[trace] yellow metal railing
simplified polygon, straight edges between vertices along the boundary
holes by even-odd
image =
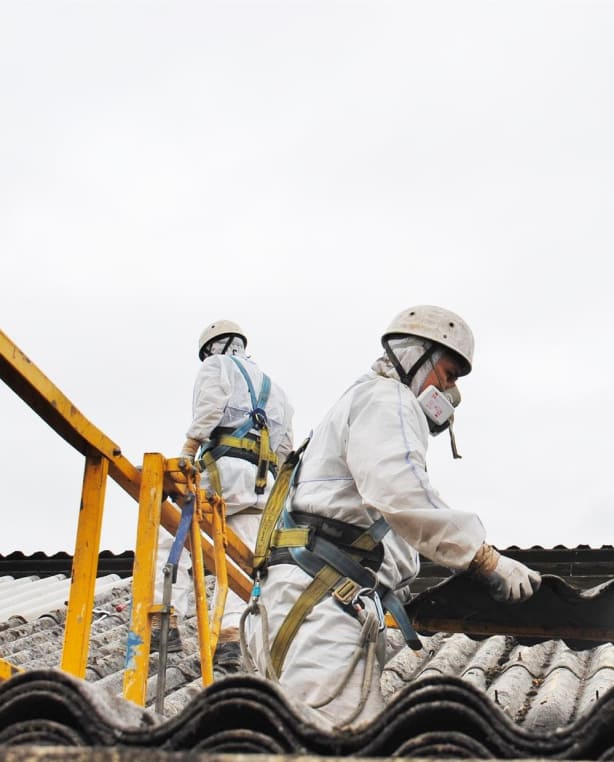
[[[17,674],[22,673],[26,671],[21,668],[11,664],[11,663],[1,658],[0,659],[0,680],[7,680]]]
[[[157,608],[152,604],[158,532],[160,524],[174,536],[181,517],[180,509],[162,496],[173,493],[167,460],[159,453],[145,453],[142,472],[123,456],[119,447],[85,417],[71,402],[4,333],[0,330],[0,378],[61,436],[86,458],[61,662],[61,669],[83,679],[86,671],[104,504],[106,482],[108,475],[139,503],[137,538],[133,575],[132,614],[124,680],[124,696],[138,703],[144,703],[151,629],[150,614]],[[204,682],[211,681],[210,659],[216,644],[224,595],[228,586],[246,601],[250,596],[252,553],[224,523],[221,503],[210,503],[199,490],[199,508],[196,512],[190,535]],[[216,572],[222,596],[218,598],[211,631],[205,614],[204,563]],[[17,669],[0,659],[0,679],[5,679]]]

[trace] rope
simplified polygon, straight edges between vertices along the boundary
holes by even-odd
[[[370,692],[374,670],[378,635],[381,624],[379,615],[375,611],[358,611],[358,616],[362,620],[362,624],[360,641],[353,654],[347,669],[336,687],[327,698],[309,705],[316,710],[329,704],[340,695],[347,685],[362,657],[365,657],[365,663],[361,685],[360,699],[355,709],[343,722],[337,723],[336,728],[341,729],[347,727],[363,710]]]
[[[251,614],[255,616],[260,616],[261,624],[263,646],[262,651],[265,662],[265,677],[278,685],[279,679],[272,662],[269,641],[269,632],[268,617],[266,609],[260,600],[260,592],[259,581],[257,580],[254,586],[254,590],[250,604],[244,610],[241,616],[239,624],[240,645],[243,660],[248,672],[255,673],[259,671],[248,649],[245,628],[247,617]]]
[[[378,635],[382,628],[382,616],[381,607],[369,596],[361,596],[362,601],[368,600],[372,602],[374,610],[367,611],[366,608],[357,607],[357,615],[362,624],[359,643],[354,651],[350,662],[341,679],[333,691],[323,700],[308,705],[313,709],[319,709],[329,704],[340,695],[347,685],[363,656],[365,661],[361,685],[360,699],[356,707],[346,719],[335,726],[336,729],[343,729],[350,725],[363,710],[368,699],[372,683],[376,656]],[[240,644],[243,661],[247,672],[254,673],[259,671],[248,649],[245,629],[247,617],[251,615],[260,617],[262,632],[262,653],[265,663],[265,677],[279,685],[279,678],[273,666],[269,644],[269,633],[268,618],[265,606],[261,603],[259,582],[256,581],[251,602],[244,610],[239,621]]]

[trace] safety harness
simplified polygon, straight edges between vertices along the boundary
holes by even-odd
[[[241,362],[235,356],[230,356],[242,375],[248,387],[252,408],[246,421],[235,429],[223,427],[216,428],[207,442],[202,446],[199,456],[200,466],[206,468],[212,488],[217,494],[222,495],[222,486],[216,461],[224,456],[241,458],[257,465],[255,488],[256,494],[263,494],[266,487],[268,471],[276,477],[278,460],[276,454],[271,450],[267,416],[265,409],[269,397],[271,386],[270,378],[264,373],[260,392],[257,398],[250,376]],[[253,433],[250,429],[256,429],[258,433]]]
[[[264,510],[254,552],[254,587],[250,604],[245,613],[262,614],[260,602],[260,580],[265,576],[267,567],[281,563],[295,563],[313,579],[292,607],[278,631],[267,658],[272,678],[276,679],[280,675],[287,652],[302,623],[316,605],[329,595],[347,612],[361,619],[365,599],[371,599],[378,613],[378,630],[384,630],[384,610],[389,612],[395,620],[407,643],[413,650],[420,650],[422,646],[401,603],[393,591],[378,583],[376,573],[383,559],[383,548],[381,541],[391,528],[382,517],[366,529],[317,515],[295,512],[288,509],[288,499],[291,488],[295,485],[302,457],[309,440],[306,440],[297,451],[292,452],[284,464],[273,487]],[[242,635],[244,658],[250,662]]]

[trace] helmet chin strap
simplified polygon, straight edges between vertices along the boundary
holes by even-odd
[[[203,358],[212,356],[214,354],[213,349],[215,344],[222,341],[223,336],[218,339],[213,340],[207,344],[203,351],[204,356]],[[235,337],[235,334],[229,334],[224,345],[217,354],[226,354],[232,343]]]
[[[418,370],[430,359],[438,347],[436,343],[431,343],[422,355],[411,367],[408,371],[405,371],[399,359],[390,346],[387,340],[384,344],[384,348],[389,359],[399,376],[401,382],[411,389],[411,383]]]
[[[226,353],[233,341],[234,337],[233,334],[229,335],[225,345],[221,352],[221,354],[226,354]]]

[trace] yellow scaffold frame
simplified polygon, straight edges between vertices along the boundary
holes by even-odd
[[[160,453],[145,453],[142,472],[122,455],[120,447],[89,421],[76,407],[0,329],[0,378],[65,440],[86,457],[60,669],[82,679],[86,673],[104,505],[106,481],[109,476],[139,503],[137,538],[133,578],[133,597],[127,665],[124,676],[124,697],[140,705],[144,705],[151,629],[151,614],[157,610],[153,603],[153,591],[158,532],[160,524],[174,536],[181,517],[179,509],[163,495],[173,493],[168,466],[177,467],[176,461],[166,460]],[[216,646],[225,592],[229,587],[244,600],[248,600],[251,590],[252,553],[224,522],[222,502],[204,494],[199,490],[197,508],[190,532],[203,682],[207,685],[212,679],[211,658]],[[217,574],[219,592],[211,628],[208,621],[204,578],[204,563]],[[0,679],[7,679],[20,669],[0,658]]]

